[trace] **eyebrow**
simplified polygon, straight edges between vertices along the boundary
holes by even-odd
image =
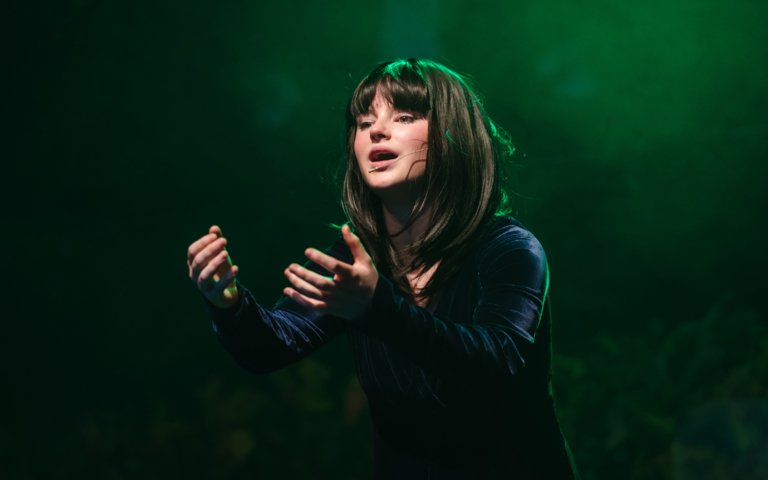
[[[387,103],[391,111],[398,112],[404,112],[421,115],[425,115],[420,112],[416,110],[403,107],[398,107],[392,103]],[[376,112],[374,108],[372,102],[366,111],[360,113],[358,116],[369,115],[376,115]]]

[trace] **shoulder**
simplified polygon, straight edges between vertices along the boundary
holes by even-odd
[[[548,267],[546,255],[543,246],[533,233],[525,227],[516,219],[510,216],[498,216],[488,222],[479,237],[476,252],[476,266],[480,273],[509,272],[524,273],[545,281],[548,275]]]
[[[541,244],[534,234],[513,217],[509,216],[497,216],[488,222],[482,232],[479,239],[478,251],[486,255],[490,255],[512,251],[527,251],[534,255],[545,258],[545,253]]]

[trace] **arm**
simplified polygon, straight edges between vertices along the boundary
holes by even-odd
[[[360,325],[363,330],[407,354],[419,364],[456,375],[498,374],[504,376],[517,375],[526,364],[526,357],[532,349],[543,310],[548,288],[548,268],[545,254],[539,242],[528,232],[520,228],[506,226],[494,235],[478,254],[477,271],[479,284],[478,301],[472,318],[439,318],[425,309],[410,304],[398,293],[388,279],[380,277],[371,305],[371,312]]]
[[[456,375],[500,375],[508,377],[517,375],[525,365],[527,357],[531,352],[543,311],[548,288],[548,271],[546,257],[541,246],[531,233],[516,225],[504,225],[494,230],[491,236],[484,240],[477,255],[476,270],[478,277],[478,300],[472,318],[440,317],[410,303],[396,291],[391,281],[378,275],[366,314],[348,320],[353,326],[403,352],[424,367]],[[307,305],[332,303],[327,297],[305,300]]]
[[[341,318],[304,308],[286,297],[281,298],[273,309],[265,308],[258,303],[248,289],[237,283],[238,301],[228,308],[219,308],[206,299],[206,306],[213,325],[213,329],[222,345],[242,367],[254,373],[264,373],[276,370],[299,360],[330,340],[337,334],[346,329],[346,324]],[[338,243],[325,252],[330,255],[344,257],[343,247]],[[320,272],[322,268],[312,262],[308,262],[305,267],[311,271]]]
[[[226,310],[220,309],[206,302],[214,331],[222,345],[243,368],[255,373],[267,373],[281,368],[299,360],[330,340],[337,334],[346,328],[345,322],[340,318],[316,312],[307,311],[294,303],[283,299],[272,309],[267,309],[258,304],[248,289],[238,285],[242,297],[238,304]]]

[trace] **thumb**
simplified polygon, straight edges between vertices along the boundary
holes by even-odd
[[[209,234],[214,234],[218,236],[219,238],[223,236],[223,234],[219,226],[215,225],[214,225],[209,228]]]
[[[359,238],[353,233],[348,225],[344,225],[342,228],[342,235],[352,254],[353,258],[356,262],[360,260],[368,260],[368,255],[363,246]]]

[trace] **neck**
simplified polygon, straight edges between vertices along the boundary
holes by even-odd
[[[395,204],[383,203],[382,207],[385,226],[396,251],[403,252],[410,245],[412,245],[423,238],[428,228],[431,215],[429,208],[416,218],[412,218],[412,206],[409,204]]]
[[[398,205],[383,203],[382,207],[385,226],[391,242],[401,261],[406,265],[413,259],[408,247],[420,241],[428,231],[431,218],[432,210],[428,209],[416,218],[412,218],[412,206],[408,204]],[[417,270],[406,272],[410,292],[416,305],[426,308],[430,299],[423,294],[423,290],[430,280],[438,267],[439,262],[427,269],[421,268]]]

